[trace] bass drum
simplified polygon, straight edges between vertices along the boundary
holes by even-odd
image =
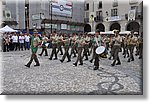
[[[107,53],[108,55],[107,49],[103,46],[101,46],[96,49],[96,54],[98,54],[100,58],[107,58]]]

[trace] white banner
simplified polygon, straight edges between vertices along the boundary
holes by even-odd
[[[52,12],[54,15],[58,15],[63,16],[72,17],[72,6],[73,6],[72,2],[65,0],[53,0],[52,3]]]
[[[39,14],[41,13],[37,14],[33,14],[32,16],[32,20],[36,20],[45,19],[44,14]]]
[[[114,16],[112,17],[108,17],[107,20],[110,21],[117,21],[121,20],[120,16]]]
[[[61,24],[61,29],[67,29],[67,24]]]

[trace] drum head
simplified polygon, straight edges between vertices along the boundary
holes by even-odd
[[[96,49],[96,54],[101,54],[105,51],[105,47],[103,46],[101,46]]]
[[[48,47],[49,45],[49,43],[46,43],[45,46]]]

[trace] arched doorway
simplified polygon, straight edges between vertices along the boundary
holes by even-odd
[[[120,31],[121,27],[119,23],[113,23],[110,27],[110,31],[113,31],[115,29]]]
[[[2,22],[1,27],[4,27],[8,24],[3,23]]]
[[[105,32],[105,26],[101,23],[96,26],[96,31],[97,29],[100,30],[100,32]]]
[[[126,29],[128,31],[132,31],[133,30],[135,32],[139,32],[140,25],[138,24],[140,23],[133,21],[135,22],[131,22],[127,24]]]
[[[91,26],[88,24],[86,24],[84,28],[84,32],[91,32]]]

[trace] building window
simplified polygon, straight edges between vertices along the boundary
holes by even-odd
[[[89,12],[85,12],[85,18],[89,18]]]
[[[137,8],[137,6],[131,6],[131,10],[136,10]]]
[[[102,11],[97,11],[96,14],[97,17],[102,17],[103,16]]]
[[[2,0],[2,5],[6,5],[6,0]]]
[[[94,11],[94,1],[93,3],[93,13]]]
[[[95,20],[96,22],[103,21],[103,15],[102,11],[97,11],[96,14],[96,19]]]
[[[86,3],[85,8],[86,11],[90,10],[89,9],[89,3]]]
[[[113,7],[117,7],[118,5],[118,0],[114,0],[113,3]]]
[[[102,1],[100,1],[98,5],[98,9],[102,9]]]
[[[115,9],[111,9],[111,16],[118,16],[118,9],[116,7]]]
[[[3,11],[3,17],[5,17],[5,11]]]

